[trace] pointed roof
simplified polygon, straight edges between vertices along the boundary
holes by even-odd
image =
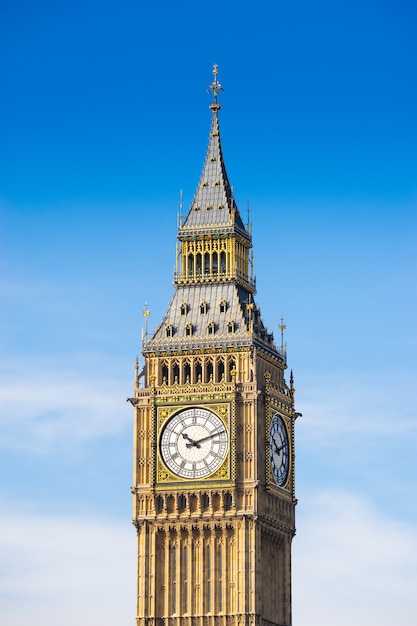
[[[215,65],[213,70],[214,80],[210,87],[214,95],[214,100],[210,107],[212,114],[210,134],[205,162],[195,195],[189,212],[184,222],[179,228],[179,235],[200,234],[218,232],[238,232],[245,237],[250,240],[250,236],[243,223],[233,196],[233,190],[228,178],[221,146],[218,113],[221,107],[217,100],[217,92],[223,89],[217,79],[217,66]]]
[[[201,276],[190,282],[175,281],[175,291],[163,320],[150,338],[145,331],[142,353],[156,352],[187,351],[237,348],[254,346],[285,363],[286,357],[284,350],[276,348],[273,335],[269,333],[262,320],[260,310],[253,298],[255,290],[232,277],[206,281]],[[234,234],[247,238],[247,248],[251,248],[251,235],[245,228],[233,197],[233,191],[227,175],[221,147],[218,116],[220,106],[217,101],[217,94],[222,88],[217,79],[217,66],[214,65],[214,80],[210,87],[215,97],[211,105],[212,117],[208,149],[201,177],[189,213],[179,229],[179,240],[201,235]],[[149,314],[146,308],[144,316]]]

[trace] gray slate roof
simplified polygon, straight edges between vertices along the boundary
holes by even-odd
[[[234,283],[178,286],[162,322],[157,328],[152,338],[144,339],[144,352],[160,350],[188,350],[202,347],[207,348],[242,346],[256,345],[276,354],[281,352],[275,346],[272,334],[268,333],[262,321],[258,307],[253,302],[253,333],[249,328],[249,319],[246,304],[253,300],[251,295],[242,288]],[[214,333],[210,334],[208,329],[210,322],[214,322]],[[167,337],[167,326],[172,326],[172,337]],[[206,313],[201,313],[201,303],[206,303]],[[227,309],[222,313],[220,304],[223,300]],[[192,334],[188,335],[186,329],[189,324],[192,328]],[[186,304],[186,314],[181,313],[182,304]],[[229,322],[233,322],[233,332],[229,331]]]
[[[222,153],[219,129],[218,114],[219,105],[212,105],[212,114],[211,129],[205,162],[198,186],[189,212],[180,230],[180,235],[184,235],[188,232],[192,233],[217,230],[224,232],[229,232],[236,229],[248,238],[250,238],[243,223],[233,197],[233,192],[227,174]]]
[[[207,284],[196,283],[185,285],[178,285],[163,320],[152,337],[145,337],[143,344],[143,352],[174,350],[192,350],[202,348],[222,348],[241,346],[258,346],[285,360],[285,354],[275,346],[273,335],[268,332],[262,321],[260,311],[253,299],[253,295],[242,286],[232,281]],[[221,148],[218,119],[218,111],[221,106],[214,102],[210,107],[212,111],[211,129],[207,153],[202,173],[192,205],[183,225],[179,229],[179,238],[191,235],[210,233],[239,233],[250,241],[251,237],[244,226],[235,203],[225,167]],[[220,304],[223,300],[226,304],[226,310],[222,313]],[[206,303],[206,312],[202,313],[200,307],[202,303]],[[186,304],[186,314],[181,313],[181,306]],[[214,323],[214,332],[209,332],[209,324]],[[167,327],[172,327],[172,336],[167,335]],[[253,305],[249,312],[246,305],[250,303]],[[187,332],[187,326],[191,326],[192,332]],[[232,321],[232,333],[228,326]]]

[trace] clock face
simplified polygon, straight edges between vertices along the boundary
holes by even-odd
[[[160,441],[160,450],[162,458],[165,464],[173,473],[182,478],[195,479],[208,476],[220,467],[226,456],[228,448],[228,435],[225,425],[218,416],[205,408],[194,407],[179,412],[170,419],[163,430]]]
[[[277,413],[272,417],[270,432],[270,456],[271,468],[274,479],[279,486],[283,486],[287,481],[289,469],[289,444],[287,431],[283,420]]]

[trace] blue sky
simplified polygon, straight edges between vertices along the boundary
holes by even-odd
[[[221,5],[181,1],[17,2],[2,6],[0,33],[0,299],[0,472],[0,621],[9,624],[105,626],[135,623],[135,534],[131,523],[132,410],[124,399],[131,394],[134,359],[140,349],[143,303],[149,302],[151,329],[161,320],[171,298],[179,191],[183,190],[185,208],[191,203],[205,155],[210,123],[208,87],[213,63],[219,63],[219,80],[224,86],[220,119],[225,163],[244,219],[250,202],[259,303],[265,323],[278,339],[281,314],[285,317],[289,366],[294,370],[297,407],[304,415],[297,423],[297,534],[294,541],[293,576],[294,625],[324,626],[416,624],[417,551],[416,290],[417,163],[416,8],[412,1],[225,2]]]

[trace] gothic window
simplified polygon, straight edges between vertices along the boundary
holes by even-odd
[[[180,308],[180,312],[181,316],[185,316],[187,313],[187,304],[184,302],[182,302]]]
[[[176,599],[177,591],[177,554],[177,550],[176,546],[173,546],[172,551],[171,561],[172,565],[172,612],[176,614],[177,608],[177,603]]]
[[[228,364],[228,376],[227,378],[229,382],[230,382],[232,378],[232,374],[230,373],[235,370],[236,364],[234,359],[230,359],[229,363]]]
[[[174,509],[174,499],[173,495],[168,495],[170,496],[167,496],[166,504],[166,508],[168,513],[172,513]]]
[[[224,366],[224,362],[223,360],[219,360],[217,364],[217,381],[221,382],[224,378],[224,374],[225,370]]]
[[[211,612],[211,550],[210,546],[206,546],[206,561],[207,583],[207,612]]]
[[[232,494],[229,492],[228,492],[224,494],[224,508],[226,509],[230,509],[232,505]]]
[[[214,369],[213,367],[213,363],[210,359],[207,363],[206,368],[206,381],[212,381],[213,379],[213,373]]]
[[[191,275],[194,273],[194,258],[193,254],[189,254],[188,257],[188,274]]]
[[[174,383],[177,384],[179,383],[179,378],[180,372],[179,365],[176,361],[173,366],[173,372],[172,370],[174,381]]]
[[[223,584],[222,586],[223,578],[223,549],[221,544],[219,544],[218,549],[218,593],[219,601],[218,606],[219,612],[223,612]]]
[[[207,332],[209,335],[213,335],[215,332],[215,325],[213,321],[210,321],[207,328]]]
[[[213,273],[217,273],[218,269],[218,253],[216,252],[214,252],[212,256],[212,267]]]
[[[225,272],[226,270],[226,255],[224,251],[220,253],[220,267],[222,272]]]
[[[173,328],[171,324],[167,324],[165,329],[166,331],[166,336],[167,338],[171,338],[173,335]]]
[[[210,255],[207,251],[204,255],[204,270],[205,274],[209,274],[210,270]]]
[[[168,367],[166,363],[163,363],[162,366],[161,370],[162,378],[162,383],[164,384],[168,384]]]
[[[219,306],[220,308],[220,313],[225,313],[227,309],[227,304],[224,298],[220,302]]]
[[[183,574],[182,578],[183,588],[183,600],[184,612],[187,613],[188,611],[188,547],[184,545],[183,552]]]
[[[200,314],[204,315],[205,314],[207,313],[207,303],[203,300],[200,305]]]
[[[196,258],[196,268],[197,274],[200,274],[202,271],[202,257],[201,253],[197,253]]]
[[[229,320],[227,330],[228,328],[228,333],[231,334],[235,332],[235,325],[233,321],[230,321]]]
[[[210,501],[209,496],[207,493],[203,493],[201,497],[201,505],[202,509],[207,509],[209,506]]]
[[[184,379],[186,383],[190,383],[191,381],[191,367],[189,362],[185,362],[184,365]]]
[[[195,366],[195,381],[193,382],[201,382],[202,378],[202,366],[200,361],[198,361]]]
[[[193,332],[193,327],[191,323],[188,323],[185,328],[185,335],[188,336],[192,336]]]

